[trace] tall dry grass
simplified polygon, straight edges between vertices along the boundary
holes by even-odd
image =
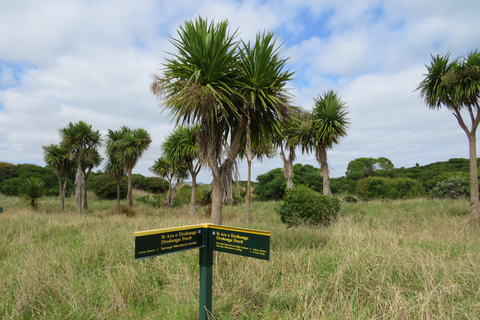
[[[319,228],[300,227],[287,229],[273,210],[277,204],[272,202],[253,202],[253,222],[249,227],[272,232],[271,260],[267,261],[220,253],[214,267],[213,294],[213,319],[478,319],[480,314],[480,232],[469,228],[468,203],[464,201],[413,201],[367,202],[346,205],[339,220],[327,227]],[[92,196],[89,213],[78,219],[71,198],[64,213],[60,210],[58,200],[53,198],[42,201],[36,213],[26,209],[21,199],[0,196],[0,206],[4,206],[4,213],[0,215],[0,319],[198,319],[198,249],[138,261],[134,261],[134,231],[209,222],[204,216],[189,221],[187,207],[168,211],[155,209],[136,203],[137,216],[133,218],[112,214],[115,201],[99,201]],[[225,206],[223,224],[245,228],[245,206]]]

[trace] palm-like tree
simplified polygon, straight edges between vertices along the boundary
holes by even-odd
[[[99,131],[92,130],[92,126],[83,121],[79,121],[78,123],[74,123],[70,122],[65,128],[60,129],[61,139],[61,145],[69,151],[70,157],[76,160],[77,168],[75,183],[76,190],[75,192],[76,206],[79,217],[81,216],[82,190],[84,182],[84,179],[82,167],[82,160],[90,155],[101,143],[101,136]]]
[[[199,17],[195,22],[187,21],[178,32],[180,38],[171,40],[178,52],[164,64],[164,77],[155,76],[151,88],[153,93],[164,96],[164,107],[169,110],[178,123],[187,124],[200,123],[199,144],[199,158],[211,168],[213,178],[212,203],[212,223],[221,224],[223,191],[225,185],[231,184],[231,175],[234,161],[238,152],[238,147],[246,122],[242,115],[242,106],[239,102],[240,97],[236,89],[239,83],[238,59],[236,33],[230,34],[227,20],[214,24]],[[230,135],[232,143],[228,147],[227,140]],[[224,154],[228,155],[222,160]]]
[[[254,158],[261,161],[265,158],[273,158],[276,154],[276,148],[272,140],[271,136],[265,136],[258,134],[252,136],[247,133],[242,141],[242,147],[240,148],[239,157],[247,160],[248,171],[247,175],[246,206],[246,223],[251,224],[251,172],[252,162]],[[248,144],[248,139],[250,139],[250,143]],[[249,128],[247,125],[247,131]]]
[[[57,177],[59,186],[59,196],[61,200],[61,205],[63,211],[65,208],[65,189],[67,178],[72,166],[72,163],[69,159],[68,151],[63,147],[59,145],[55,144],[51,144],[48,146],[44,146],[44,161],[49,165],[53,166],[54,173]],[[65,177],[65,187],[62,181],[62,177]]]
[[[280,131],[272,136],[273,142],[276,146],[280,148],[280,154],[283,164],[282,171],[286,180],[286,189],[293,189],[293,163],[296,158],[296,148],[299,146],[308,146],[309,144],[304,141],[311,130],[311,121],[309,113],[300,108],[292,108],[290,120],[278,123]]]
[[[314,106],[312,114],[312,133],[315,143],[316,159],[320,166],[321,173],[323,180],[323,191],[324,195],[331,196],[329,180],[329,170],[327,158],[327,150],[332,148],[336,144],[338,144],[341,138],[347,135],[347,130],[349,126],[348,112],[346,102],[335,92],[331,90],[314,99]]]
[[[118,146],[121,140],[122,134],[122,130],[114,130],[108,129],[106,145],[107,151],[107,160],[104,169],[106,173],[114,175],[117,182],[117,208],[121,207],[120,206],[120,200],[121,180],[125,172],[123,164],[118,158]]]
[[[85,152],[86,156],[83,160],[82,163],[82,168],[84,180],[84,191],[83,189],[84,195],[83,208],[84,210],[88,210],[87,190],[87,185],[88,177],[91,172],[93,168],[100,166],[100,165],[103,160],[103,159],[97,149],[93,149],[92,152]]]
[[[244,153],[248,164],[247,201],[247,224],[251,221],[250,208],[250,196],[251,164],[255,153],[260,156],[268,153],[271,139],[268,138],[278,133],[280,129],[278,123],[284,122],[290,118],[290,97],[285,89],[286,83],[292,79],[293,73],[284,69],[287,59],[280,56],[280,47],[276,43],[273,33],[266,32],[257,35],[255,43],[243,43],[243,47],[240,52],[241,58],[240,65],[242,85],[240,87],[241,94],[244,98],[244,111],[247,118]],[[251,147],[254,142],[254,148]]]
[[[186,164],[192,180],[192,189],[189,216],[191,217],[197,215],[196,194],[196,178],[202,167],[202,163],[198,158],[198,146],[197,139],[200,129],[200,125],[197,124],[192,127],[178,127],[175,132],[168,136],[162,145],[163,154],[174,163],[183,162]]]
[[[146,130],[141,128],[133,130],[125,126],[120,129],[120,140],[112,144],[111,148],[115,150],[116,157],[119,163],[121,163],[125,171],[128,175],[128,181],[127,204],[128,206],[132,207],[133,203],[132,190],[132,171],[138,161],[143,155],[150,145],[151,141],[152,141],[149,134]]]
[[[451,59],[450,54],[431,56],[432,60],[430,65],[426,65],[427,71],[424,79],[417,88],[420,92],[421,97],[429,108],[434,109],[439,109],[443,106],[452,112],[460,126],[466,134],[469,142],[470,174],[470,180],[471,194],[470,198],[471,210],[471,219],[472,225],[477,226],[480,220],[479,205],[478,175],[476,151],[476,131],[480,122],[480,107],[479,103],[480,95],[480,52],[478,49],[469,53],[467,57],[460,57],[456,59]],[[470,129],[466,122],[461,113],[464,109],[468,114],[470,119]]]
[[[167,194],[166,205],[169,209],[171,206],[175,196],[175,192],[181,185],[184,179],[188,178],[188,169],[186,163],[180,159],[175,162],[165,156],[162,156],[156,160],[154,164],[150,169],[151,172],[155,174],[168,180],[169,184],[169,189]],[[175,188],[172,187],[172,182],[174,178],[176,179]]]
[[[19,190],[19,194],[23,196],[28,202],[31,209],[36,211],[38,207],[38,201],[44,194],[44,182],[40,179],[32,177],[22,181]]]
[[[165,96],[164,105],[176,119],[177,123],[200,123],[199,146],[199,158],[210,167],[213,177],[212,204],[212,223],[221,224],[222,216],[222,202],[227,190],[231,190],[232,172],[244,131],[249,119],[254,122],[256,112],[265,106],[256,105],[257,110],[245,98],[247,73],[244,59],[257,49],[246,49],[239,51],[235,33],[229,33],[227,20],[215,24],[199,18],[194,22],[188,21],[179,30],[179,40],[173,39],[172,42],[179,52],[164,64],[164,76],[154,78],[151,88],[155,94]],[[272,111],[268,100],[265,115]],[[267,35],[263,45],[270,44]],[[279,101],[282,92],[277,92],[277,101]],[[281,64],[282,60],[278,59],[277,64]],[[255,111],[250,115],[250,108]],[[267,54],[263,57],[273,57]],[[268,47],[263,50],[272,50]],[[265,74],[266,79],[270,74]]]

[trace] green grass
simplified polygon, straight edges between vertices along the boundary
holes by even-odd
[[[213,319],[478,319],[480,314],[480,232],[469,228],[469,203],[464,201],[444,201],[408,200],[410,201],[361,202],[344,206],[340,219],[326,228],[297,227],[286,229],[274,209],[279,204],[272,202],[254,202],[252,208],[253,223],[248,228],[267,230],[272,233],[271,260],[267,261],[222,253],[218,253],[213,272]],[[61,212],[58,198],[40,200],[38,212],[29,211],[22,199],[0,196],[0,206],[4,206],[4,213],[0,214],[0,319],[198,319],[198,249],[134,261],[134,231],[208,222],[207,218],[188,219],[188,207],[162,210],[138,203],[134,204],[137,214],[134,218],[112,213],[116,201],[101,201],[90,195],[90,210],[80,218],[76,215],[73,199],[68,199],[65,212]],[[224,206],[224,225],[245,227],[245,206]]]

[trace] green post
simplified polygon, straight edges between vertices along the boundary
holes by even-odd
[[[208,241],[209,231],[206,227],[203,231],[203,240],[204,246],[201,248],[199,248],[200,255],[199,259],[200,267],[200,278],[199,301],[199,320],[208,320],[208,316],[212,311],[212,276],[213,254],[213,250],[210,250]]]

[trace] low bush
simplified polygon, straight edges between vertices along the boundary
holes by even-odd
[[[280,215],[281,221],[289,226],[294,226],[303,224],[307,224],[312,226],[319,225],[325,225],[338,216],[341,208],[341,203],[339,199],[331,197],[325,196],[305,186],[301,185],[286,191],[283,202],[277,209],[277,211]]]
[[[469,198],[469,188],[470,184],[468,180],[460,177],[451,177],[437,184],[430,192],[428,197],[433,198],[454,199],[465,198]]]

